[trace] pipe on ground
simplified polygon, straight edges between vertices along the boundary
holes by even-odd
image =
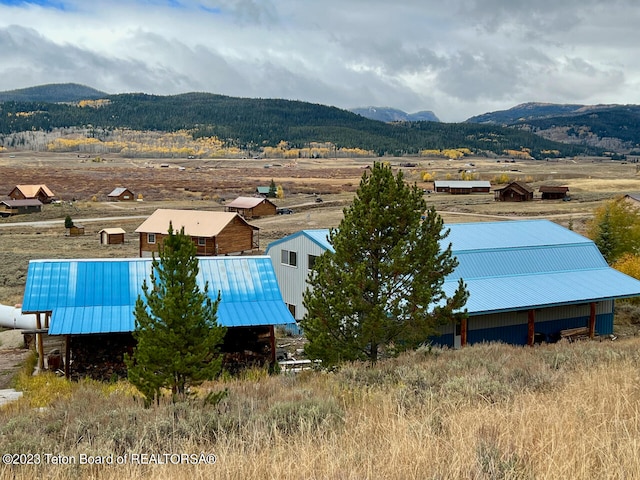
[[[37,327],[36,314],[22,314],[21,306],[9,306],[0,304],[0,327],[19,329],[36,329]]]

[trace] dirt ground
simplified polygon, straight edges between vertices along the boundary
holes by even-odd
[[[62,202],[44,206],[43,212],[0,219],[0,303],[11,305],[21,303],[29,260],[47,258],[137,257],[139,240],[134,231],[156,208],[179,208],[223,211],[225,202],[240,196],[252,196],[257,186],[268,186],[272,179],[283,188],[284,198],[274,200],[278,207],[291,207],[295,213],[251,220],[260,230],[260,249],[264,252],[270,242],[302,229],[338,227],[344,209],[350,202],[366,168],[379,159],[303,159],[288,163],[277,159],[261,160],[132,159],[106,155],[99,161],[74,154],[56,154],[32,152],[5,152],[0,155],[0,198],[4,198],[18,184],[46,184]],[[521,203],[495,202],[493,194],[456,195],[425,193],[426,202],[436,208],[446,223],[533,218],[548,218],[582,233],[594,210],[606,200],[629,193],[640,193],[640,177],[637,164],[594,158],[577,158],[554,161],[510,161],[482,158],[469,158],[453,161],[442,159],[410,159],[416,167],[399,167],[408,159],[385,158],[396,169],[402,169],[406,179],[427,191],[433,191],[433,183],[421,181],[425,171],[442,180],[459,178],[460,172],[474,173],[476,179],[494,181],[499,176],[526,182],[536,190],[535,201]],[[540,185],[568,186],[572,201],[542,201],[537,191]],[[7,349],[0,356],[0,389],[18,362],[23,352]],[[127,231],[124,245],[100,245],[98,231],[106,227],[122,227]],[[107,202],[107,196],[115,187],[128,187],[141,200],[132,202]],[[85,236],[68,237],[62,223],[66,215],[85,226]]]

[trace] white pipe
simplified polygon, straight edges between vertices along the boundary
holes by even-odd
[[[37,329],[37,322],[35,314],[27,314],[29,315],[22,314],[21,306],[9,306],[0,304],[0,327],[19,329]]]

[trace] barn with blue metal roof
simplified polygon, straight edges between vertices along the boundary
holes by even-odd
[[[128,259],[99,259],[33,260],[29,264],[22,311],[44,316],[43,325],[48,325],[48,335],[65,335],[69,336],[129,333],[135,329],[134,307],[138,296],[142,294],[142,284],[145,279],[149,283],[153,259],[147,258]],[[215,300],[219,291],[220,297],[217,314],[219,324],[228,327],[266,328],[273,344],[273,326],[293,323],[293,319],[282,299],[270,258],[266,256],[249,256],[245,257],[199,257],[199,271],[197,279],[201,288],[208,282],[210,297]]]
[[[609,267],[592,240],[547,220],[525,220],[496,222],[448,224],[449,234],[443,241],[443,249],[451,243],[453,254],[460,264],[445,281],[444,288],[449,295],[453,293],[461,277],[465,282],[470,294],[467,304],[468,319],[457,326],[445,326],[435,341],[442,344],[455,346],[486,341],[500,341],[513,344],[531,344],[536,339],[543,338],[552,339],[564,330],[585,327],[592,334],[606,335],[613,333],[614,299],[640,296],[640,282]],[[298,319],[303,318],[302,294],[309,271],[308,255],[317,255],[332,247],[327,240],[328,230],[305,230],[269,244],[267,252],[272,258],[284,300]],[[297,260],[297,265],[291,265],[289,261],[293,254]],[[283,252],[287,253],[286,263]]]

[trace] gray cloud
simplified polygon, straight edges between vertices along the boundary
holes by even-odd
[[[113,93],[131,91],[165,94],[200,91],[247,97],[280,97],[333,105],[344,108],[373,105],[390,106],[408,111],[433,110],[442,120],[451,121],[529,101],[565,103],[640,103],[640,67],[636,67],[637,20],[640,16],[640,3],[634,0],[536,0],[450,0],[399,0],[390,5],[387,0],[325,0],[321,2],[301,2],[297,0],[207,0],[155,1],[95,0],[91,2],[69,0],[67,11],[23,5],[11,6],[0,4],[0,90],[54,82],[79,82]]]

